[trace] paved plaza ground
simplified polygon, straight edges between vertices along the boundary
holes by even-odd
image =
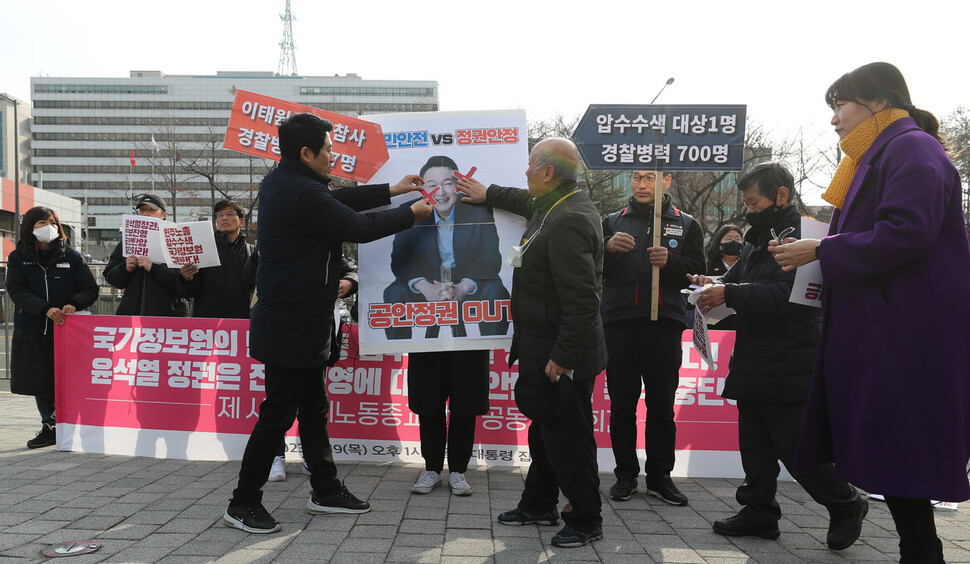
[[[56,560],[72,564],[97,562],[194,564],[201,563],[327,562],[361,564],[392,562],[483,563],[604,562],[647,564],[657,562],[729,564],[778,563],[897,562],[897,540],[886,505],[873,501],[859,541],[846,551],[832,552],[824,547],[828,515],[796,483],[780,483],[779,500],[784,515],[779,540],[729,539],[711,532],[711,522],[735,513],[734,494],[738,479],[674,479],[690,500],[689,507],[672,507],[641,492],[625,503],[610,501],[606,493],[613,482],[612,473],[600,473],[604,502],[604,539],[579,549],[558,549],[549,544],[558,527],[508,527],[497,523],[494,516],[515,506],[524,481],[524,468],[474,467],[466,474],[475,494],[469,497],[452,496],[445,486],[427,495],[411,495],[408,488],[422,470],[418,465],[362,463],[337,465],[351,492],[371,502],[373,511],[360,515],[308,515],[304,509],[310,487],[298,464],[287,464],[288,481],[266,484],[263,504],[282,523],[283,531],[272,535],[251,535],[225,526],[221,519],[237,477],[239,462],[195,462],[55,451],[54,447],[30,451],[24,445],[40,428],[33,398],[0,392],[0,563],[45,562],[41,550],[58,542],[93,539],[103,544],[98,552]],[[937,523],[948,563],[970,563],[970,504],[962,504],[958,511],[936,510]]]

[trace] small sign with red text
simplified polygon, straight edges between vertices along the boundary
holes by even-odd
[[[821,308],[822,282],[822,271],[817,260],[797,268],[792,290],[789,302]],[[827,233],[830,225],[807,217],[801,217],[801,234],[802,238],[822,239]]]
[[[126,215],[123,218],[123,248],[122,252],[125,257],[136,256],[146,256],[155,264],[165,264],[171,268],[178,268],[187,264],[194,264],[201,268],[221,265],[215,241],[212,224],[207,221],[176,223],[149,217]]]

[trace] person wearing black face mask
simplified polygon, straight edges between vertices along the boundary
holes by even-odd
[[[708,251],[707,276],[722,276],[738,261],[743,245],[743,232],[741,228],[733,224],[725,224],[715,233]]]
[[[715,233],[708,251],[707,276],[716,277],[724,276],[738,261],[743,247],[743,232],[741,228],[733,224],[725,224]],[[720,330],[737,330],[737,317],[732,314],[716,323],[708,325],[709,329]],[[693,305],[688,307],[687,318],[688,327],[693,325],[694,311]]]
[[[701,294],[696,305],[705,311],[724,303],[736,310],[736,342],[722,397],[737,400],[740,450],[745,480],[737,490],[736,499],[743,507],[737,515],[713,523],[714,532],[728,536],[753,536],[775,540],[780,534],[778,527],[781,511],[775,497],[780,460],[811,496],[830,511],[830,522],[826,543],[831,550],[842,550],[857,541],[868,505],[855,488],[836,477],[834,464],[823,464],[806,473],[796,473],[793,468],[795,449],[805,412],[814,366],[822,313],[816,308],[789,302],[795,272],[784,272],[767,250],[772,228],[777,233],[793,227],[795,237],[800,237],[800,212],[790,201],[791,173],[780,163],[770,162],[758,165],[738,181],[738,186],[748,210],[749,229],[737,263],[723,276],[722,283],[710,287]],[[707,276],[692,276],[690,281],[701,285],[712,282]]]

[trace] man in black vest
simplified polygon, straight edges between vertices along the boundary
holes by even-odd
[[[247,266],[252,249],[241,229],[245,223],[245,212],[239,204],[230,200],[222,200],[213,205],[213,216],[216,226],[215,239],[221,265],[200,270],[196,264],[185,264],[180,270],[178,292],[186,298],[193,298],[192,317],[248,319],[254,280],[253,265]]]
[[[602,314],[609,356],[607,382],[611,403],[610,430],[617,480],[610,492],[610,498],[619,501],[629,500],[636,490],[640,467],[637,455],[636,411],[641,392],[645,390],[647,416],[645,426],[646,492],[673,505],[687,505],[688,501],[669,478],[675,459],[675,429],[673,405],[682,357],[681,337],[685,327],[686,300],[680,289],[687,287],[686,273],[701,271],[705,265],[702,230],[692,218],[675,207],[667,194],[662,196],[661,213],[661,246],[652,247],[656,171],[635,171],[632,175],[632,194],[627,207],[603,219],[603,228],[606,244]],[[651,321],[651,300],[653,265],[660,268],[658,321]],[[670,186],[671,176],[667,174],[661,179],[663,192]]]
[[[753,536],[770,539],[778,538],[781,509],[775,498],[780,461],[791,471],[813,376],[822,315],[820,308],[789,302],[796,272],[784,272],[768,251],[772,228],[778,235],[792,228],[791,236],[800,238],[801,213],[790,201],[793,176],[785,166],[774,161],[757,165],[738,181],[750,226],[738,261],[722,279],[723,284],[710,286],[700,295],[696,305],[704,312],[724,303],[737,311],[736,343],[732,354],[731,367],[721,395],[737,401],[739,445],[745,480],[737,490],[736,499],[743,507],[738,514],[714,522],[713,531],[726,536]],[[868,504],[854,487],[836,476],[834,464],[822,464],[809,473],[792,474],[813,499],[827,508],[831,517],[827,540],[828,548],[835,550],[847,549],[858,539]],[[691,280],[700,286],[712,282],[706,276],[696,276]]]
[[[600,493],[591,401],[595,379],[605,366],[606,348],[599,308],[602,283],[603,237],[599,214],[589,196],[576,186],[580,159],[576,146],[569,139],[555,138],[539,141],[531,150],[527,172],[528,191],[492,185],[487,188],[475,179],[460,179],[459,186],[468,197],[462,201],[487,204],[531,220],[519,246],[511,296],[514,332],[508,364],[519,361],[519,373],[515,386],[515,400],[521,412],[531,419],[527,438],[532,459],[518,507],[498,515],[498,521],[504,525],[559,524],[557,505],[560,490],[569,501],[569,509],[560,513],[566,525],[550,540],[555,547],[579,547],[603,538]]]
[[[312,491],[306,507],[309,513],[362,513],[370,510],[370,505],[356,498],[338,479],[326,427],[329,405],[324,386],[324,369],[330,356],[334,305],[340,279],[343,241],[363,243],[394,234],[429,216],[433,208],[425,199],[408,206],[363,215],[359,211],[390,204],[390,197],[420,189],[421,177],[410,174],[392,188],[385,184],[331,191],[328,186],[333,162],[332,124],[310,113],[294,114],[279,126],[280,165],[264,178],[260,191],[258,242],[260,257],[256,277],[258,301],[251,314],[249,356],[265,364],[265,400],[243,456],[238,484],[222,520],[228,525],[252,533],[273,533],[282,528],[263,506],[261,488],[266,481],[276,452],[285,433],[297,416],[304,458],[309,468]]]

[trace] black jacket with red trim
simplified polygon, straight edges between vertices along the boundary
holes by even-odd
[[[627,207],[603,219],[604,238],[608,239],[618,232],[630,234],[636,240],[634,249],[626,253],[605,253],[604,268],[604,288],[601,311],[604,324],[633,319],[649,319],[651,307],[652,267],[647,249],[652,246],[652,228],[653,208],[641,205],[631,198]],[[688,286],[686,275],[704,272],[705,264],[702,229],[692,217],[673,206],[668,195],[664,195],[661,217],[661,244],[668,249],[668,262],[660,271],[659,318],[684,324],[686,308],[686,297],[680,290]]]

